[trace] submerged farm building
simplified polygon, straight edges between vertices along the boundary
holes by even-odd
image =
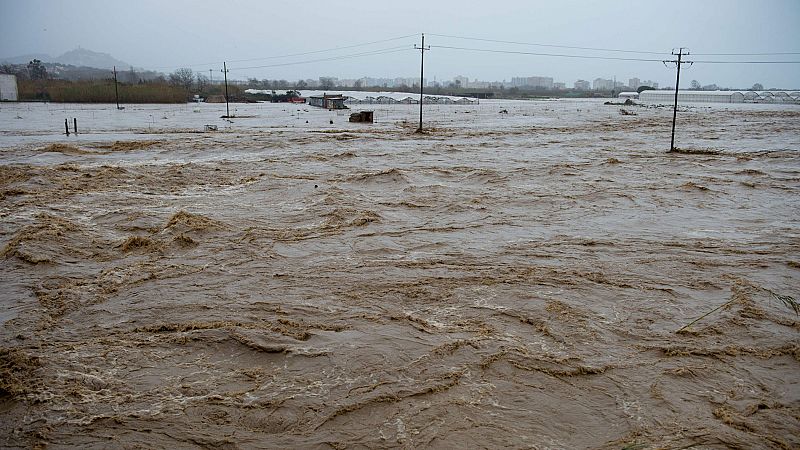
[[[681,90],[678,93],[678,102],[693,103],[777,103],[800,104],[800,92],[793,91],[703,91]],[[642,102],[651,103],[667,103],[671,104],[674,100],[675,91],[659,90],[647,90],[639,93],[639,98]]]
[[[326,93],[321,91],[305,90],[303,92],[310,105],[322,107],[330,109],[344,109],[346,104],[419,104],[419,93],[390,92],[352,91],[340,91],[340,93],[335,95]],[[423,104],[447,104],[468,105],[478,102],[477,98],[460,97],[441,95],[430,95],[426,94],[423,98]],[[273,91],[252,89],[247,89],[245,93],[257,94],[261,93],[268,94],[275,92]],[[338,105],[341,97],[343,104],[335,107],[327,106],[334,102]]]
[[[324,94],[321,96],[312,96],[308,97],[308,102],[310,106],[315,106],[324,108],[329,109],[347,109],[347,107],[344,103],[345,97],[341,95],[328,95]]]
[[[16,76],[9,74],[0,74],[0,101],[18,101],[18,93]]]

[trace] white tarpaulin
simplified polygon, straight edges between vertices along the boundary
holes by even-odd
[[[4,74],[0,74],[0,101],[18,101],[18,97],[17,82],[15,75]]]

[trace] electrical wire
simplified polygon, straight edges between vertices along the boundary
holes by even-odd
[[[551,44],[532,43],[515,41],[510,41],[491,39],[469,37],[437,34],[428,34],[432,36],[468,40],[509,44],[534,46],[554,48],[559,48],[580,50],[614,52],[640,54],[666,55],[670,54],[666,52],[644,51],[602,48],[590,47],[571,46]]]
[[[376,44],[404,39],[415,36],[416,35],[407,35],[398,37],[380,40],[364,43],[319,50],[283,55],[258,58],[226,61],[229,62],[244,62],[273,59],[279,59],[291,57],[302,56],[340,50],[348,49]]]
[[[800,55],[800,52],[772,52],[768,53],[693,53],[693,55],[698,56],[767,56],[790,55]]]
[[[496,49],[462,47],[442,45],[431,45],[432,48],[490,53],[524,55],[581,59],[651,62],[663,62],[661,59],[555,53],[533,52]],[[585,47],[525,42],[430,33],[427,35],[437,37],[515,45],[520,45],[600,52],[607,52],[649,55],[672,55],[671,53],[650,51],[630,50],[614,48]],[[402,46],[391,48],[301,61],[231,68],[238,71],[253,69],[287,66],[339,60],[367,56],[394,53],[412,48]],[[227,63],[236,63],[290,58],[343,50],[411,38],[417,34],[406,35],[350,45],[290,54],[233,60],[228,60]],[[769,52],[765,53],[692,53],[692,56],[761,56],[800,55],[800,52]],[[695,60],[694,62],[705,64],[798,64],[800,61],[737,61]],[[181,67],[206,67],[223,63],[223,61],[216,61],[180,66]],[[178,66],[164,66],[152,68],[151,70],[180,67]]]
[[[232,71],[239,71],[253,69],[277,67],[296,65],[348,59],[367,56],[378,55],[402,52],[403,51],[414,50],[413,47],[405,46],[399,46],[390,48],[366,52],[357,53],[346,55],[341,55],[332,57],[301,61],[254,66],[244,67],[236,67],[229,69]]]
[[[632,58],[604,56],[576,55],[549,53],[530,52],[507,50],[487,49],[460,47],[451,46],[431,45],[430,48],[436,48],[482,52],[491,53],[514,54],[538,56],[561,57],[565,58],[584,59],[609,60],[630,61],[657,62],[661,62],[661,59]]]
[[[692,62],[706,64],[800,64],[800,61],[725,61],[703,60],[696,60]]]
[[[360,47],[410,38],[417,35],[413,34],[412,35],[408,35],[356,44],[345,46],[335,47],[324,49],[297,53],[273,56],[235,60],[219,61],[177,66],[169,66],[155,67],[151,69],[168,69],[180,67],[185,67],[189,68],[198,67],[206,67],[206,66],[222,64],[224,62],[230,63],[247,62],[265,60],[278,59],[294,57],[348,49]]]
[[[429,33],[428,36],[433,36],[457,39],[509,44],[570,49],[580,50],[612,52],[640,54],[668,55],[671,53],[651,51],[627,50],[623,49],[607,48],[572,46],[514,41],[451,35]],[[800,52],[754,52],[752,53],[692,53],[693,56],[770,56],[793,55],[800,55]]]
[[[430,48],[437,48],[481,52],[490,53],[513,54],[554,57],[581,59],[610,60],[627,61],[654,62],[665,62],[660,59],[636,58],[617,57],[605,56],[575,55],[551,53],[528,52],[508,50],[473,48],[435,45],[431,45]],[[726,61],[704,60],[694,60],[693,63],[716,64],[798,64],[800,61]]]

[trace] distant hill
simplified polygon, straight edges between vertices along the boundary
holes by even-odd
[[[0,58],[0,73],[10,73],[15,74],[24,79],[28,76],[27,64],[34,59],[42,61],[47,71],[49,78],[67,80],[107,79],[113,77],[111,69],[116,66],[119,81],[125,83],[135,83],[157,79],[163,77],[162,73],[155,71],[138,68],[132,68],[129,63],[119,60],[106,53],[96,52],[81,48],[67,52],[55,58],[45,54],[29,54],[12,57]]]
[[[87,49],[79,48],[67,52],[55,58],[49,55],[43,54],[32,54],[0,58],[0,63],[19,64],[25,64],[34,59],[38,59],[46,63],[52,63],[80,67],[88,67],[102,69],[112,69],[115,65],[119,71],[131,68],[131,64],[117,59],[106,53],[96,52]]]
[[[26,54],[28,55],[23,55],[11,57],[4,57],[0,58],[0,63],[15,64],[26,64],[34,59],[38,59],[44,62],[49,61],[53,59],[50,55],[44,54]]]
[[[51,62],[81,67],[89,67],[105,69],[112,69],[113,66],[117,66],[118,70],[131,67],[129,63],[113,58],[110,54],[97,52],[81,48],[67,52],[53,59]]]

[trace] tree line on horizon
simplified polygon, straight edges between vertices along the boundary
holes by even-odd
[[[113,103],[116,99],[113,73],[107,69],[84,68],[47,63],[35,59],[26,64],[0,64],[0,73],[14,74],[18,77],[19,99],[60,102],[96,102]],[[224,85],[218,79],[213,83],[204,73],[196,72],[189,68],[180,68],[167,75],[152,71],[137,71],[132,68],[117,72],[119,99],[121,103],[180,103],[191,101],[195,95],[202,97],[224,97],[225,91]],[[394,86],[364,86],[360,80],[356,80],[351,87],[338,85],[334,77],[320,77],[318,83],[311,84],[306,80],[264,79],[250,78],[245,81],[229,80],[228,91],[229,100],[236,102],[265,100],[280,101],[280,97],[274,90],[286,90],[301,91],[306,89],[333,90],[340,89],[374,91],[390,89],[405,92],[415,92],[419,90],[419,84]],[[477,88],[465,88],[456,83],[448,85],[424,88],[426,93],[438,95],[468,95],[472,94],[502,98],[573,97],[605,97],[614,91],[582,91],[571,89],[556,91],[544,89],[511,87]],[[715,84],[703,85],[692,79],[689,90],[725,90]],[[267,94],[247,94],[245,89],[273,90]],[[755,83],[750,90],[764,90],[763,84]],[[641,91],[652,88],[643,86],[636,90]]]

